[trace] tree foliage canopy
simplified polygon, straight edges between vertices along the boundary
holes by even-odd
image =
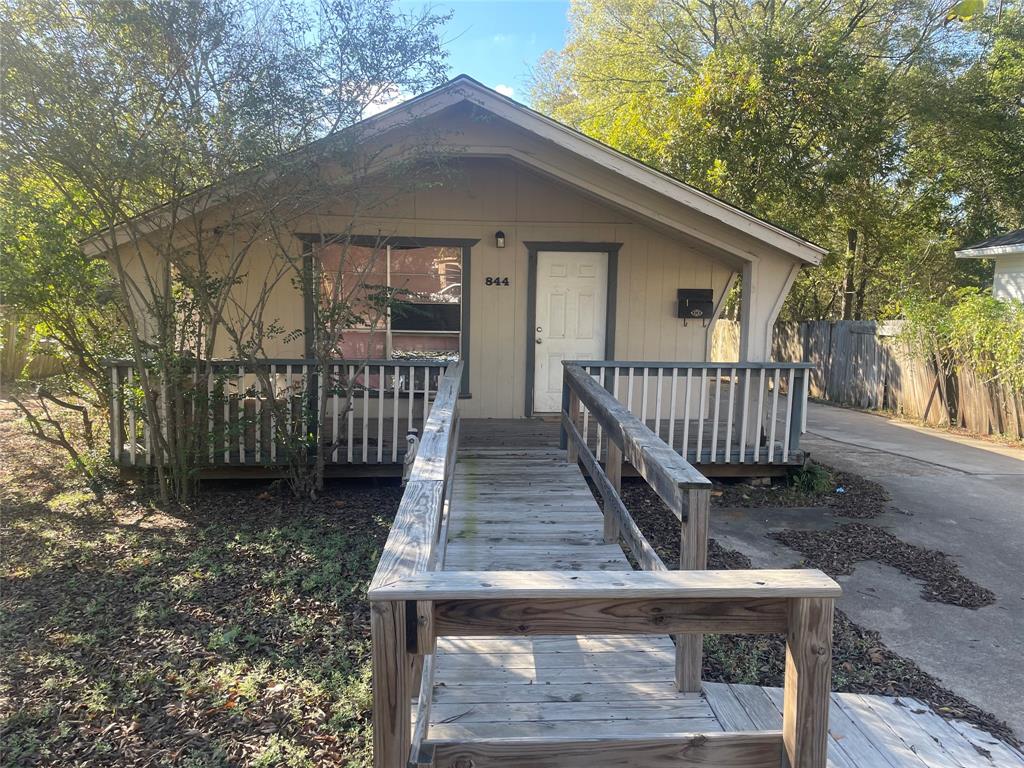
[[[955,246],[1000,227],[1019,226],[1024,215],[1024,69],[1024,18],[1015,4],[967,20],[949,19],[949,3],[915,0],[573,0],[571,34],[564,49],[543,59],[535,76],[534,97],[540,108],[596,137],[667,172],[831,248],[824,269],[806,271],[787,305],[790,316],[827,317],[842,313],[844,292],[850,292],[849,314],[858,317],[882,316],[895,310],[895,300],[908,290],[942,293],[949,284],[977,279],[951,258]]]

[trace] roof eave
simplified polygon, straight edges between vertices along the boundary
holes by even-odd
[[[958,250],[954,252],[956,258],[962,258],[966,259],[975,258],[993,258],[1003,255],[1024,255],[1024,243],[1012,244],[986,247],[982,248],[967,248]]]

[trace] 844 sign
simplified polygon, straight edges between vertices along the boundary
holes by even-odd
[[[510,286],[510,280],[508,277],[488,276],[485,279],[485,286]]]

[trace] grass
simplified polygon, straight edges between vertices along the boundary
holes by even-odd
[[[120,490],[98,503],[82,492],[58,459],[19,433],[8,417],[0,429],[3,541],[0,609],[4,659],[0,681],[0,765],[216,766],[359,766],[370,764],[370,684],[368,614],[364,594],[400,496],[398,487],[347,487],[343,499],[338,488],[317,504],[304,505],[275,490],[249,485],[211,487],[196,508],[167,514]]]

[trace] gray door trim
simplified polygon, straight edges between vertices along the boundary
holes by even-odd
[[[538,253],[542,251],[569,252],[604,252],[608,255],[607,276],[605,347],[604,354],[606,360],[614,360],[615,319],[616,311],[618,256],[623,243],[574,241],[566,242],[524,241],[523,245],[528,249],[528,268],[525,352],[526,362],[525,393],[524,414],[529,417],[535,413],[533,409],[535,386],[535,339]]]

